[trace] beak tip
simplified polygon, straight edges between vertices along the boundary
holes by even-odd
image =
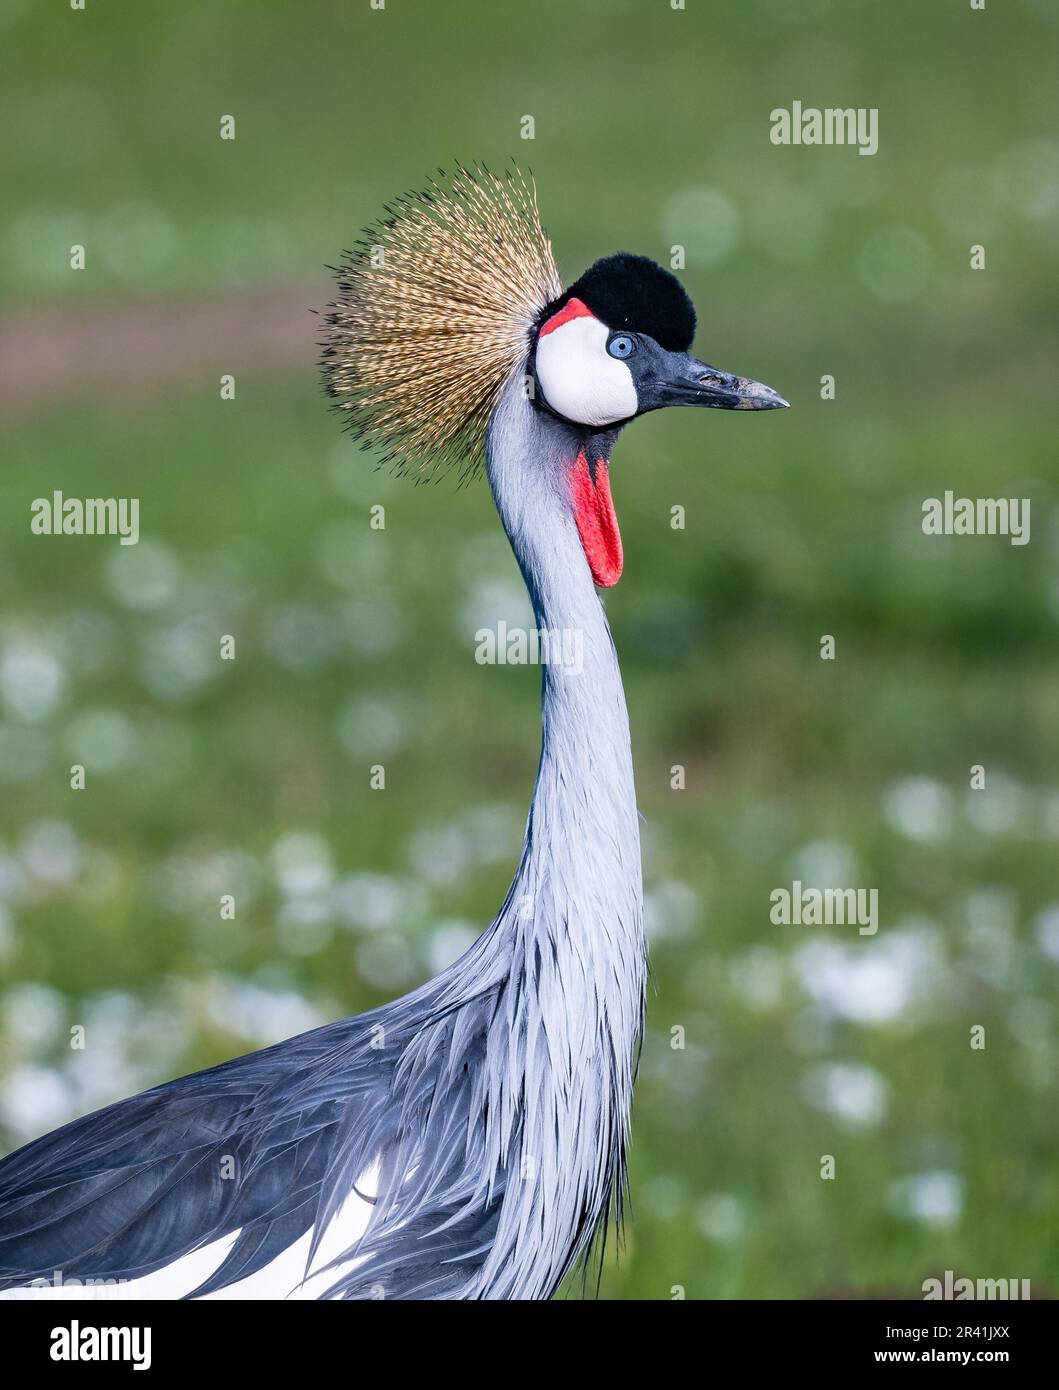
[[[736,409],[759,410],[785,409],[790,407],[790,403],[776,391],[763,383],[742,378],[739,383],[739,390]]]
[[[668,394],[661,403],[696,405],[739,411],[757,411],[790,408],[790,402],[769,386],[760,381],[726,372],[683,354],[677,356],[673,377],[666,383]]]
[[[790,402],[770,389],[770,387],[752,394],[748,394],[734,404],[734,409],[739,410],[757,411],[790,408]]]

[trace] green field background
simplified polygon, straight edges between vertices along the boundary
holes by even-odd
[[[601,1293],[615,1299],[917,1296],[930,1275],[1029,1278],[1038,1297],[1059,1290],[1057,987],[1059,980],[1059,518],[1056,447],[1059,202],[1059,7],[1050,0],[891,0],[741,0],[569,0],[565,3],[118,3],[0,3],[6,114],[0,153],[0,328],[7,369],[0,523],[0,1142],[8,1147],[131,1092],[398,995],[447,964],[492,917],[515,867],[538,754],[538,673],[474,663],[475,629],[527,617],[519,579],[484,485],[415,488],[382,474],[343,436],[319,395],[312,314],[331,293],[326,269],[389,198],[455,158],[529,166],[565,280],[620,248],[665,260],[682,243],[704,360],[770,383],[795,407],[769,415],[675,412],[648,417],[620,439],[611,475],[627,553],[624,581],[605,599],[626,679],[641,809],[653,981],[633,1129],[631,1218],[621,1259],[606,1261]],[[30,501],[58,489],[71,496],[139,496],[141,543],[31,536]],[[920,506],[943,493],[1032,498],[1032,542],[923,536]],[[794,880],[878,888],[880,930],[772,925],[769,892]],[[879,108],[879,153],[771,145],[769,111],[792,104]],[[50,361],[48,345],[101,326],[98,350]],[[71,244],[86,245],[86,270],[69,270]],[[86,790],[69,789],[71,764],[87,766]],[[386,531],[368,529],[374,503],[386,505]],[[367,769],[382,762],[388,785],[372,792]],[[236,920],[220,921],[218,899],[231,891]],[[220,400],[221,374],[235,374],[236,399]],[[236,636],[236,660],[218,659],[224,633]]]

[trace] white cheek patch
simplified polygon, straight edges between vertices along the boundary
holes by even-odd
[[[542,391],[549,406],[560,415],[573,422],[594,426],[603,426],[635,415],[639,406],[634,382],[627,364],[609,355],[605,348],[610,331],[599,319],[583,315],[572,319],[539,338],[536,353],[536,372]]]

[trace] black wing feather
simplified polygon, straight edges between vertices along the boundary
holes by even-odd
[[[357,1113],[385,1088],[386,1079],[376,1054],[368,1083],[354,1063],[363,1050],[365,1018],[332,1025],[167,1084],[74,1121],[0,1160],[0,1288],[10,1288],[61,1270],[64,1277],[130,1279],[152,1273],[193,1250],[240,1229],[241,1233],[220,1268],[195,1293],[209,1292],[256,1272],[310,1228],[324,1197],[336,1136],[356,1127]]]

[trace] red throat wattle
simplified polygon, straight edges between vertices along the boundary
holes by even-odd
[[[582,449],[573,467],[571,478],[572,497],[577,528],[594,582],[598,587],[608,588],[614,586],[621,577],[623,566],[622,542],[610,489],[608,464],[605,459],[597,460],[593,472]]]

